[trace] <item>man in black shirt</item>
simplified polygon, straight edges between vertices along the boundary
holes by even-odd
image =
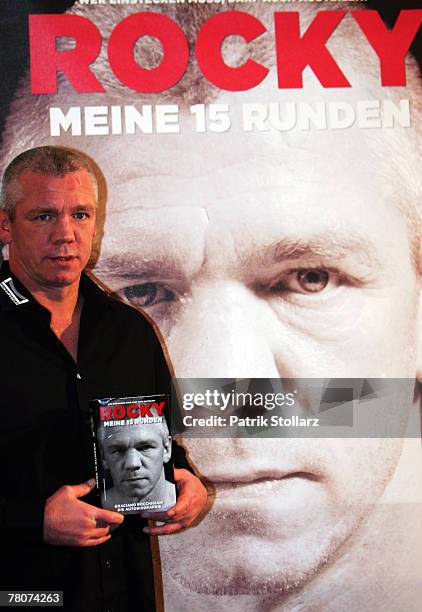
[[[2,483],[0,514],[2,549],[1,589],[63,590],[65,607],[74,610],[154,610],[153,581],[148,533],[165,535],[189,526],[203,508],[207,497],[204,487],[191,472],[182,448],[174,444],[175,478],[180,492],[176,507],[158,515],[165,525],[149,529],[139,516],[129,517],[92,505],[93,468],[90,450],[87,404],[89,398],[170,393],[170,377],[159,341],[147,320],[133,309],[111,299],[83,273],[89,259],[95,231],[97,183],[90,166],[79,156],[69,150],[51,147],[40,147],[21,154],[9,166],[4,175],[0,215],[0,239],[9,246],[9,262],[2,265],[0,279],[0,330],[3,351],[0,432],[0,460]]]

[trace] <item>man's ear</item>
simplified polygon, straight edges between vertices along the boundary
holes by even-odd
[[[171,436],[167,436],[165,441],[164,442],[164,446],[163,463],[167,463],[170,459],[171,458],[172,440]]]
[[[10,244],[12,240],[11,233],[11,223],[9,217],[6,212],[2,209],[0,209],[0,241],[6,244]]]

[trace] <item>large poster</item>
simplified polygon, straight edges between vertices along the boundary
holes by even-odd
[[[98,242],[92,264],[93,275],[104,285],[149,316],[158,327],[180,386],[185,412],[183,442],[197,471],[209,485],[209,509],[199,524],[179,535],[160,539],[165,609],[170,612],[223,610],[420,610],[422,593],[422,455],[420,439],[420,388],[422,361],[420,298],[421,244],[421,86],[417,63],[409,51],[416,48],[422,12],[414,3],[307,1],[82,0],[63,3],[34,2],[6,2],[1,12],[13,50],[1,60],[8,73],[3,100],[2,168],[18,153],[33,146],[56,144],[84,151],[97,166],[101,184]],[[317,431],[323,409],[333,396],[335,429]],[[354,429],[342,419],[350,408]],[[276,403],[283,413],[271,420]]]

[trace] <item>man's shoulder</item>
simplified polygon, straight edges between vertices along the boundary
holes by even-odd
[[[112,293],[107,293],[107,297],[110,307],[113,311],[113,315],[127,320],[127,321],[137,325],[141,325],[146,327],[153,328],[153,323],[144,312],[122,301],[120,297]]]
[[[110,291],[99,282],[94,277],[85,275],[84,284],[85,296],[88,300],[93,299],[102,301],[110,310],[112,314],[114,325],[120,322],[133,328],[135,327],[151,331],[155,333],[154,325],[151,319],[142,311],[122,301],[120,297],[114,293]]]

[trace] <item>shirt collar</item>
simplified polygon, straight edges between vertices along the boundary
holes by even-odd
[[[30,293],[10,271],[9,265],[8,261],[3,261],[0,271],[0,308],[3,310],[13,310],[22,308],[26,308],[35,301]]]
[[[90,274],[82,273],[81,277],[80,288],[80,292],[85,299],[85,303],[84,308],[87,303],[95,306],[98,302],[103,303],[109,303],[109,299],[110,295],[102,285]]]

